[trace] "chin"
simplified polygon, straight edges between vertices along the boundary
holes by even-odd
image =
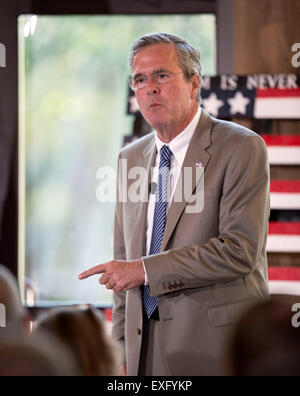
[[[152,128],[156,129],[160,129],[167,125],[168,125],[168,119],[167,121],[166,117],[162,117],[157,115],[158,116],[153,116],[153,115],[146,118],[145,116],[146,121],[152,126]]]

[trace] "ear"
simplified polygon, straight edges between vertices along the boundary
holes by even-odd
[[[191,81],[192,86],[192,90],[191,94],[192,99],[197,98],[198,93],[200,88],[200,76],[196,74],[197,75],[194,75]]]

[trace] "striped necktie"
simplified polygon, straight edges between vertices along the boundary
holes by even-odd
[[[169,180],[171,164],[172,153],[168,146],[164,145],[160,152],[160,161],[158,181],[158,187],[156,193],[156,200],[154,216],[153,229],[150,250],[149,255],[154,255],[160,253],[165,229],[167,213],[167,209],[169,194]],[[144,308],[147,314],[149,320],[158,306],[158,298],[150,296],[148,287],[144,286],[143,300]]]

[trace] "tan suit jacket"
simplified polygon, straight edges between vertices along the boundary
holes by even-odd
[[[269,190],[269,165],[265,143],[257,134],[236,124],[215,119],[202,110],[202,115],[187,152],[183,167],[195,167],[197,162],[201,162],[204,168],[204,207],[200,214],[192,214],[185,211],[189,198],[182,202],[173,202],[169,210],[161,253],[144,259],[151,295],[158,296],[160,320],[160,345],[164,357],[165,375],[219,375],[228,335],[239,314],[253,299],[268,298],[268,292],[266,244],[270,209]],[[114,295],[113,323],[113,337],[124,345],[128,375],[137,375],[142,341],[143,311],[140,287],[127,292]],[[146,255],[147,203],[126,202],[116,204],[114,240],[114,258],[118,260],[138,259]],[[137,166],[146,168],[149,174],[142,188],[146,198],[149,194],[150,169],[154,164],[156,153],[155,139],[152,133],[122,150],[119,158],[128,160],[128,169]],[[119,168],[118,191],[126,186],[124,176]],[[134,180],[129,180],[126,188],[129,189]],[[194,178],[194,189],[199,181]]]

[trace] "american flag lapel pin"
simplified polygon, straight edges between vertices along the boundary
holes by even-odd
[[[201,168],[203,168],[203,166],[202,162],[198,161],[196,163],[196,167]]]

